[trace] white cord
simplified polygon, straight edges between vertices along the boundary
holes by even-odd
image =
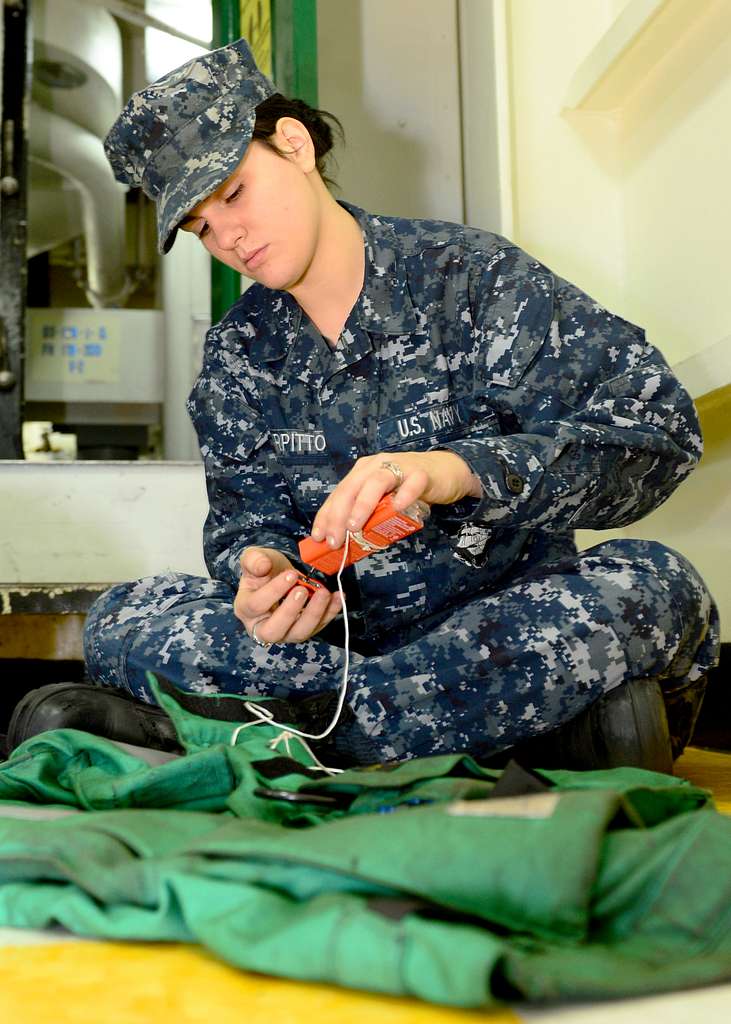
[[[341,563],[336,578],[342,605],[345,636],[345,659],[343,675],[336,712],[328,727],[320,734],[310,734],[275,720],[271,712],[266,709],[265,705],[259,705],[246,701],[243,706],[254,716],[255,720],[239,725],[232,734],[230,745],[235,746],[239,735],[242,730],[251,726],[265,724],[280,727],[283,731],[268,744],[274,750],[281,740],[289,754],[289,738],[298,738],[304,747],[316,763],[310,770],[322,770],[329,774],[340,773],[342,769],[328,768],[319,761],[304,739],[319,740],[325,738],[335,727],[341,715],[347,691],[349,668],[349,624],[346,601],[342,585],[342,575],[347,559],[351,535],[351,531],[346,531],[346,535]]]
[[[315,771],[322,771],[330,775],[340,774],[344,770],[333,767],[329,767],[323,764],[314,753],[307,741],[300,736],[295,735],[288,730],[284,730],[275,737],[268,745],[270,749],[275,750],[281,740],[284,742],[286,752],[289,757],[293,756],[291,752],[289,743],[290,739],[297,740],[313,760],[316,764],[308,766],[308,770]]]

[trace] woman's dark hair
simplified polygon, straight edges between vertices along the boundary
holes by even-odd
[[[264,142],[281,155],[280,150],[272,143],[271,138],[275,133],[278,120],[283,117],[293,117],[305,125],[314,143],[317,169],[326,185],[337,187],[335,182],[325,174],[326,158],[334,146],[333,127],[340,140],[344,140],[343,126],[335,115],[312,107],[300,99],[289,99],[278,93],[266,99],[256,107],[256,120],[251,138]]]

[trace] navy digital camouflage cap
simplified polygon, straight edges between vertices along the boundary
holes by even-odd
[[[255,121],[255,107],[277,91],[271,81],[259,71],[246,40],[241,40],[194,58],[132,96],[105,139],[105,150],[117,180],[141,189],[156,202],[160,253],[168,252],[174,241],[178,225],[194,206],[217,188],[233,171],[241,160],[250,141]]]

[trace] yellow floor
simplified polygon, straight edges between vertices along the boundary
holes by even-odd
[[[515,1024],[520,1019],[508,1012],[492,1014],[454,1011],[408,1000],[357,993],[327,985],[305,984],[246,973],[231,968],[193,947],[89,942],[68,942],[63,944],[4,948],[0,970],[0,1021],[21,1024],[296,1024],[311,1022],[318,1024],[473,1024]]]
[[[675,763],[675,774],[712,791],[715,803],[720,811],[731,814],[731,754],[725,754],[690,747]]]
[[[522,1021],[548,1020],[542,1011],[529,1008],[491,1013],[455,1011],[407,1000],[356,993],[326,985],[298,983],[236,971],[194,947],[150,944],[59,941],[45,935],[9,938],[6,931],[0,958],[0,1021],[22,1024],[200,1024],[362,1024],[477,1024],[518,1024]],[[676,763],[676,773],[713,791],[719,808],[731,814],[731,756],[691,749]],[[711,1002],[723,1017],[701,1012],[703,1022],[731,1020],[731,988],[721,987],[657,998],[663,1021],[676,1020],[664,1007],[685,999],[683,1020],[696,1019],[693,1010]],[[581,1008],[577,1021],[619,1020],[634,1024],[639,1017],[648,1021],[654,1001],[643,1000]],[[565,1011],[549,1013],[550,1021],[561,1019]]]

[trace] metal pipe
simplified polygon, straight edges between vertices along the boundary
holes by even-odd
[[[146,28],[152,28],[170,35],[179,38],[206,49],[210,47],[210,40],[204,40],[186,33],[142,11],[138,8],[122,0],[82,0],[94,6],[103,6],[112,14],[130,23]]]
[[[64,175],[77,187],[81,196],[83,225],[86,245],[87,263],[86,295],[92,307],[120,306],[133,288],[125,273],[125,187],[116,182],[106,159],[101,140],[75,123],[33,104],[31,108],[30,157],[37,163],[48,166]]]

